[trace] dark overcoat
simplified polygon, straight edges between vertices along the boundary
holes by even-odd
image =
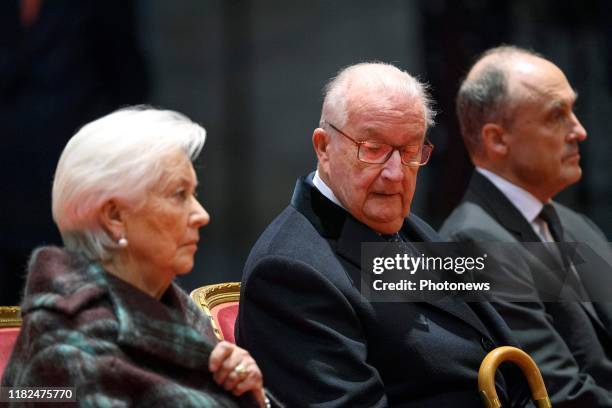
[[[496,346],[513,344],[509,330],[497,312],[487,303],[469,304],[461,302],[419,303],[369,303],[360,293],[361,242],[382,242],[380,236],[322,195],[312,184],[312,175],[298,180],[291,204],[269,226],[252,249],[244,270],[239,315],[236,327],[236,341],[251,352],[258,362],[273,392],[290,407],[482,407],[477,387],[477,374],[482,358]],[[497,378],[500,397],[505,406],[522,406],[527,393],[516,372],[509,370]],[[412,215],[405,220],[402,232],[409,241],[439,241],[439,236],[418,217]]]
[[[239,407],[234,397],[216,385],[208,368],[209,355],[217,342],[209,320],[179,287],[172,283],[159,301],[103,270],[99,264],[87,262],[84,258],[56,247],[45,247],[36,251],[32,257],[22,309],[23,323],[15,348],[2,378],[2,387],[75,387],[77,401],[81,406],[204,407]]]

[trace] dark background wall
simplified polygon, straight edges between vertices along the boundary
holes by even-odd
[[[149,92],[140,99],[144,102],[183,112],[206,127],[209,136],[199,164],[200,198],[211,215],[211,224],[202,230],[202,240],[194,271],[180,281],[187,290],[211,282],[239,280],[247,252],[264,228],[288,203],[296,178],[315,168],[315,157],[309,140],[319,120],[322,86],[339,68],[359,61],[376,60],[391,62],[429,82],[440,113],[430,137],[436,147],[431,163],[421,170],[413,210],[438,227],[460,198],[472,170],[457,130],[453,103],[459,80],[479,52],[501,43],[517,44],[543,53],[562,68],[580,95],[577,113],[590,135],[582,147],[584,176],[582,182],[562,193],[558,199],[589,215],[612,237],[612,182],[610,178],[612,96],[611,62],[612,26],[609,2],[592,0],[576,1],[493,1],[475,0],[383,1],[349,0],[272,1],[186,0],[175,2],[164,0],[141,0],[134,3],[134,35],[146,63]],[[10,302],[5,296],[0,304]]]

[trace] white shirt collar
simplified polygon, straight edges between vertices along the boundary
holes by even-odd
[[[348,212],[344,206],[342,205],[333,192],[325,182],[321,179],[317,169],[313,178],[313,184],[324,196],[343,209]],[[400,239],[403,239],[401,232],[398,232]],[[382,234],[377,232],[380,236]]]
[[[318,170],[315,173],[313,180],[313,184],[324,196],[337,205],[346,210],[337,198],[333,192],[321,178],[320,178]]]
[[[494,173],[484,168],[476,167],[476,170],[485,177],[497,187],[519,211],[529,223],[533,223],[543,208],[543,203],[530,193],[527,191]]]

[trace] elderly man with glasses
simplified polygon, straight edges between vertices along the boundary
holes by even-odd
[[[397,303],[371,302],[360,293],[361,245],[366,242],[398,241],[411,248],[411,242],[437,242],[440,238],[424,221],[409,213],[419,168],[427,163],[433,148],[424,138],[433,116],[425,86],[407,73],[391,65],[379,63],[362,63],[343,69],[326,87],[320,126],[313,131],[312,142],[319,161],[316,172],[298,180],[291,203],[264,232],[252,250],[244,270],[239,315],[236,328],[237,342],[252,353],[276,393],[291,407],[310,406],[340,407],[429,406],[480,407],[481,403],[477,388],[477,372],[482,359],[493,347],[512,343],[508,329],[498,314],[486,303],[471,305],[463,302]],[[500,397],[507,406],[522,406],[526,391],[515,377],[517,372],[505,371],[498,379]]]

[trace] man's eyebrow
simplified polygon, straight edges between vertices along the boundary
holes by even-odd
[[[364,128],[362,129],[364,130],[359,131],[359,133],[364,134],[368,137],[382,137],[384,136],[384,132],[379,131],[377,127],[375,126],[369,126]],[[407,127],[406,131],[410,130],[410,129],[418,127],[418,124],[414,124],[410,123]]]
[[[380,134],[375,127],[365,127],[362,132],[359,132],[365,134],[367,140],[372,137],[375,138],[380,136]]]
[[[569,100],[571,103],[572,104],[576,102],[578,98],[579,94],[578,93],[575,89],[572,88],[573,96],[572,94]]]
[[[550,109],[554,110],[557,109],[563,108],[568,105],[566,101],[558,99],[556,100],[551,101],[550,105]]]
[[[557,99],[553,101],[552,100],[551,106],[550,104],[551,109],[555,109],[567,107],[571,107],[570,108],[574,105],[578,98],[578,94],[575,90],[573,94],[570,99]]]

